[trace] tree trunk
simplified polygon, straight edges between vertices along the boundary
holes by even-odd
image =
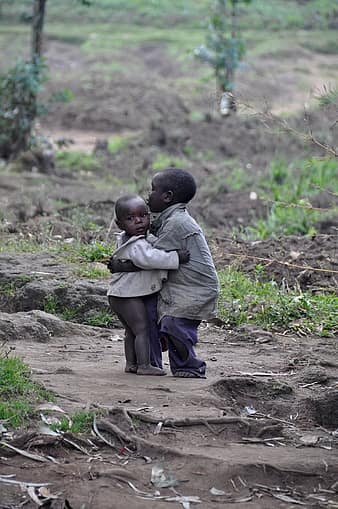
[[[236,103],[234,91],[235,71],[235,61],[230,61],[225,70],[225,80],[221,86],[221,90],[220,111],[223,116],[227,116],[232,112],[236,112]],[[232,7],[231,12],[231,37],[234,41],[237,37],[238,30],[237,23],[238,17],[237,6],[238,0],[232,0],[231,3]]]
[[[32,35],[32,61],[37,57],[41,57],[42,55],[43,28],[44,23],[45,11],[46,4],[47,0],[34,0],[33,9]]]

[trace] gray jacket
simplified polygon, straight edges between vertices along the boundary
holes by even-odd
[[[165,315],[196,320],[209,319],[216,316],[219,287],[217,274],[207,242],[200,227],[187,211],[185,204],[180,203],[170,207],[157,216],[152,225],[152,232],[158,238],[152,245],[158,249],[169,250],[189,249],[190,259],[188,263],[179,265],[177,269],[169,272],[168,277],[160,292],[158,306],[158,316],[159,320]]]
[[[135,236],[126,240],[125,232],[116,235],[117,239],[117,250],[113,253],[118,259],[125,260],[131,260],[138,268],[145,269],[138,272],[114,273],[109,285],[107,295],[121,297],[136,297],[148,295],[158,292],[162,287],[163,282],[167,279],[168,270],[179,268],[179,261],[177,252],[172,250],[169,252],[152,247],[151,243],[143,236]],[[149,235],[149,240],[154,236]]]

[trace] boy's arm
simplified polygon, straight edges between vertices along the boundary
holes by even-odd
[[[128,272],[136,272],[144,269],[137,266],[130,260],[123,260],[119,259],[112,255],[109,260],[107,264],[107,268],[109,269],[111,273]],[[188,263],[190,259],[190,254],[188,250],[178,250],[177,252],[180,265],[181,264]]]
[[[178,269],[180,261],[179,254],[175,251],[172,250],[169,252],[152,247],[146,240],[142,242],[138,242],[133,245],[130,251],[130,260],[138,267],[144,270],[160,269],[167,270],[173,270]]]

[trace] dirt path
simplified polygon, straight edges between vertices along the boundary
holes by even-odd
[[[100,331],[94,328],[92,337],[75,336],[53,338],[50,343],[16,342],[16,351],[33,369],[34,377],[57,394],[57,404],[68,412],[100,406],[139,411],[141,418],[133,419],[136,434],[152,443],[154,447],[142,446],[137,456],[118,444],[119,453],[98,441],[96,451],[86,442],[87,456],[63,443],[56,446],[33,447],[29,450],[53,456],[58,463],[49,462],[42,464],[16,455],[1,459],[1,475],[16,473],[16,479],[33,482],[51,482],[51,492],[60,494],[52,507],[63,508],[110,509],[114,507],[143,508],[195,507],[194,499],[164,500],[135,492],[135,488],[152,495],[157,490],[150,483],[152,469],[161,463],[167,476],[169,471],[176,479],[186,481],[175,488],[180,495],[198,497],[204,508],[226,507],[237,508],[293,508],[300,504],[306,507],[335,507],[338,502],[335,483],[338,471],[337,436],[333,432],[337,425],[337,350],[334,340],[275,336],[249,327],[231,334],[215,327],[203,327],[199,353],[209,364],[208,380],[182,380],[167,376],[159,379],[123,374],[122,330]],[[155,434],[156,425],[143,422],[143,416],[156,418],[162,422],[166,418],[198,418],[201,424],[171,427],[163,426],[160,434]],[[6,505],[0,507],[16,507],[24,500],[16,487],[0,485]],[[129,436],[128,426],[111,413],[105,419],[118,424]],[[205,419],[235,417],[234,422],[207,424]],[[171,488],[156,488],[166,498],[178,496]],[[105,434],[106,438],[115,439],[112,435]],[[30,502],[25,507],[37,507]]]

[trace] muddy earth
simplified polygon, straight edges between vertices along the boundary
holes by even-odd
[[[189,209],[205,229],[218,270],[233,264],[250,275],[258,263],[264,266],[266,280],[315,292],[337,288],[337,217],[318,224],[313,237],[290,237],[261,241],[242,240],[230,233],[267,215],[267,203],[254,194],[256,178],[265,176],[271,160],[282,155],[287,161],[323,153],[300,139],[283,134],[258,116],[240,114],[225,121],[216,116],[210,85],[203,86],[198,96],[172,85],[187,72],[194,74],[194,66],[185,70],[159,46],[151,44],[129,53],[127,57],[142,67],[137,79],[125,73],[103,80],[90,70],[93,62],[74,46],[48,40],[47,59],[56,77],[49,91],[57,90],[62,80],[75,91],[75,101],[58,107],[40,123],[40,133],[48,133],[52,142],[72,140],[69,150],[81,150],[100,159],[100,166],[74,172],[51,154],[26,153],[19,162],[3,165],[0,172],[1,237],[8,247],[0,252],[0,342],[30,365],[33,378],[55,394],[55,402],[40,406],[29,426],[14,433],[1,429],[3,445],[0,456],[0,509],[36,508],[39,504],[56,509],[161,509],[177,507],[214,509],[220,507],[245,509],[338,508],[338,362],[337,339],[265,331],[250,324],[230,329],[219,321],[201,324],[198,353],[208,364],[207,380],[182,380],[171,377],[166,356],[167,376],[157,379],[124,373],[123,334],[118,321],[113,319],[107,328],[88,325],[96,312],[108,312],[105,293],[110,276],[102,263],[91,264],[103,274],[93,279],[71,255],[75,242],[110,241],[113,201],[129,190],[146,193],[156,158],[164,151],[170,163],[179,160],[196,176],[200,191]],[[272,57],[256,58],[248,72],[240,93],[256,105],[266,98],[276,113],[287,104],[291,124],[298,129],[310,126],[314,133],[327,132],[336,118],[336,111],[304,113],[295,107],[307,98],[294,88],[290,76],[304,65],[310,66],[306,84],[316,87],[326,80],[325,71],[333,62],[333,57],[296,49],[277,60]],[[48,425],[53,417],[70,416],[79,410],[96,413],[92,434],[51,433]],[[247,186],[239,191],[222,181],[229,170],[226,160],[246,168]],[[118,134],[129,140],[125,150],[113,154],[106,148],[110,136]],[[337,197],[325,192],[313,196],[313,206],[324,209],[337,204]],[[258,78],[268,66],[270,70],[256,95]],[[86,84],[77,78],[86,72]],[[199,119],[191,113],[200,110]],[[120,60],[126,58],[121,49]]]

